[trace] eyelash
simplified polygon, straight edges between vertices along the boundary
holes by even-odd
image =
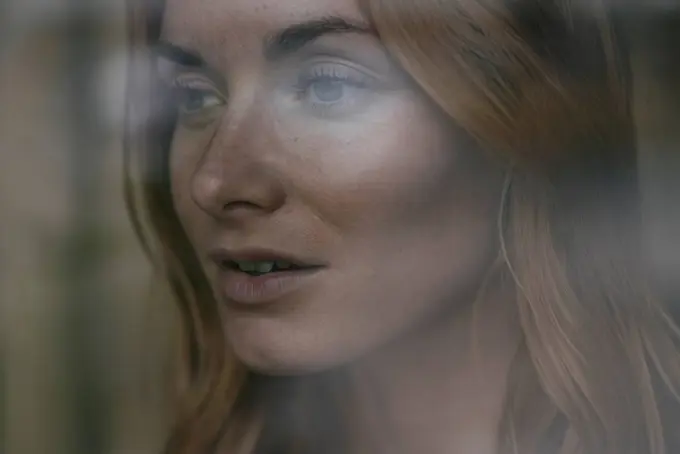
[[[216,88],[212,88],[210,83],[196,78],[190,78],[179,76],[170,81],[170,86],[172,101],[181,119],[189,125],[199,125],[204,123],[213,117],[209,114],[213,111],[210,109],[224,104],[225,100]],[[182,104],[190,95],[199,95],[203,100],[212,95],[217,101],[207,107],[201,107],[193,111],[182,111]]]
[[[327,82],[334,83],[341,83],[346,87],[361,90],[369,89],[375,81],[374,78],[360,71],[343,65],[333,64],[318,64],[310,68],[307,72],[300,75],[297,82],[294,87],[297,100],[300,101],[309,94],[309,91],[315,84]],[[341,109],[348,102],[344,100],[342,101],[323,103],[314,103],[310,101],[309,107],[313,109],[315,113],[324,116],[330,116],[337,110]],[[356,73],[356,76],[347,73]]]
[[[359,101],[357,96],[351,96],[346,93],[347,90],[368,90],[377,82],[375,78],[357,69],[337,63],[318,63],[303,70],[292,86],[296,100],[312,111],[315,116],[326,117],[340,115]],[[211,83],[196,76],[181,74],[171,79],[169,83],[173,105],[178,113],[180,120],[189,125],[198,126],[203,125],[214,119],[215,108],[225,104],[225,98]],[[315,85],[323,83],[340,83],[343,89],[341,100],[326,102],[316,102],[305,98],[312,95],[311,91]],[[218,100],[207,106],[200,106],[192,112],[189,108],[183,111],[183,103],[191,96],[197,96],[204,101],[211,96]]]
[[[345,74],[340,74],[340,71],[337,70],[337,66],[317,66],[312,68],[311,73],[301,75],[295,87],[296,88],[301,91],[307,90],[313,83],[323,81],[331,81],[344,82],[352,86],[359,88],[366,88],[371,79],[367,76],[364,78],[353,78]]]

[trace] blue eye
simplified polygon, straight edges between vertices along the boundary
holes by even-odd
[[[225,103],[225,99],[214,85],[210,82],[201,77],[193,75],[181,75],[172,81],[171,86],[173,94],[173,101],[176,107],[179,118],[183,123],[192,126],[197,126],[204,125],[214,120],[219,115],[220,109]]]
[[[346,65],[334,63],[318,64],[308,69],[300,75],[296,86],[298,101],[302,103],[304,107],[311,109],[314,114],[321,116],[340,116],[355,112],[359,104],[365,97],[375,79],[363,72]]]
[[[341,80],[323,79],[319,79],[311,84],[311,91],[315,98],[324,103],[330,103],[339,101],[343,96],[345,89],[345,82]]]
[[[206,109],[219,106],[224,103],[223,99],[212,90],[201,89],[186,87],[176,87],[176,95],[177,105],[180,113],[187,115],[196,114],[200,113]]]

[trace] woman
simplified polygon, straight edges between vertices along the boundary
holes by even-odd
[[[651,295],[643,267],[638,184],[626,52],[609,12],[599,1],[319,0],[170,0],[130,3],[132,43],[152,64],[131,73],[127,145],[128,201],[146,247],[170,283],[181,312],[186,337],[181,402],[165,453],[377,453],[668,454],[680,451],[678,408],[680,369],[677,328]]]

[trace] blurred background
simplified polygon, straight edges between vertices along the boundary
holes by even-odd
[[[128,223],[122,198],[121,145],[125,74],[125,43],[124,2],[120,0],[22,0],[11,3],[0,0],[0,242],[0,299],[2,307],[0,452],[15,454],[86,454],[105,453],[134,454],[158,452],[166,418],[163,386],[173,325],[172,306],[158,297],[152,300],[151,272]]]
[[[173,309],[162,289],[153,287],[151,271],[132,234],[122,201],[121,142],[126,62],[124,1],[118,0],[0,0],[0,303],[0,453],[17,454],[126,454],[157,453],[167,424],[168,410],[166,387],[175,330]],[[641,175],[644,185],[646,223],[651,263],[669,300],[680,294],[680,16],[680,0],[621,1],[632,46],[635,83],[635,107],[639,128]]]

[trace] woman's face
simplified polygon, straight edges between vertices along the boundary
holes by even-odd
[[[162,64],[162,72],[174,89],[180,117],[171,149],[171,176],[174,204],[221,308],[228,343],[249,367],[268,373],[298,373],[324,369],[353,360],[451,313],[450,309],[466,304],[495,255],[494,228],[500,193],[500,172],[482,158],[391,60],[353,0],[167,0],[161,41],[172,56]],[[177,46],[193,54],[178,52]]]

